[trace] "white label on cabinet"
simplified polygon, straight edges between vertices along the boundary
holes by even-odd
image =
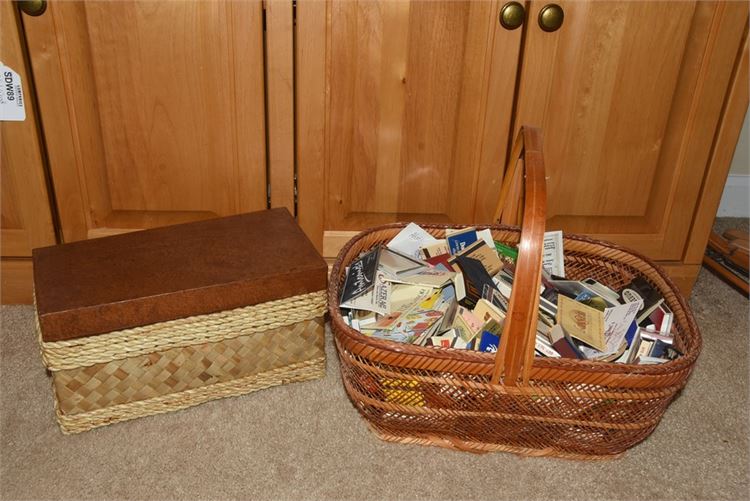
[[[22,121],[26,118],[24,98],[23,93],[20,75],[7,66],[0,62],[0,67],[2,82],[2,91],[0,94],[0,121]]]

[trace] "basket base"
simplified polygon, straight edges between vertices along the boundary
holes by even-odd
[[[68,434],[79,433],[103,426],[136,418],[179,410],[221,398],[238,396],[279,385],[322,378],[325,374],[325,356],[234,380],[214,384],[144,400],[107,407],[88,412],[68,415],[61,412],[55,398],[55,407],[58,423],[63,433]]]
[[[398,436],[380,430],[368,422],[371,431],[380,439],[384,441],[405,444],[411,444],[441,447],[466,452],[481,454],[492,452],[507,452],[526,457],[549,457],[574,460],[608,460],[620,458],[625,453],[620,453],[609,455],[588,455],[568,453],[550,449],[534,449],[495,444],[467,441],[451,437],[438,437],[433,435],[415,436]]]

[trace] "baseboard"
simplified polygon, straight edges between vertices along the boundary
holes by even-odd
[[[680,291],[685,298],[689,298],[691,294],[696,280],[701,268],[701,264],[686,264],[679,262],[657,262],[667,273],[672,280],[677,286]]]
[[[31,259],[13,259],[3,258],[0,262],[0,304],[33,304],[33,268]]]
[[[732,175],[730,174],[727,179],[716,217],[750,217],[750,175],[738,174]]]

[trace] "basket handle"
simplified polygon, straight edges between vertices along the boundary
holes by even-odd
[[[494,219],[508,222],[523,210],[521,236],[518,248],[519,252],[508,310],[490,382],[497,385],[502,375],[505,385],[517,386],[520,374],[522,386],[528,385],[531,367],[533,363],[539,303],[539,285],[541,280],[543,244],[546,215],[546,188],[541,129],[522,125],[515,140],[506,170]],[[523,195],[512,198],[508,196],[513,186],[517,187],[521,177],[524,185]],[[517,178],[519,164],[521,164],[524,175]]]

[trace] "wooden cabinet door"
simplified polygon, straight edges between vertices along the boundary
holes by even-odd
[[[515,129],[524,123],[543,127],[545,161],[548,178],[548,227],[583,233],[629,246],[660,260],[681,260],[731,72],[748,19],[746,2],[584,2],[560,2],[565,14],[562,27],[553,33],[542,31],[536,21],[539,11],[547,2],[531,2],[519,86]]]
[[[15,258],[30,257],[32,248],[55,244],[55,237],[47,190],[33,100],[33,89],[25,66],[14,3],[3,1],[0,5],[1,33],[0,60],[20,75],[23,87],[26,116],[25,121],[14,121],[0,122],[0,178],[2,207],[0,221],[2,248],[2,256]]]
[[[505,30],[498,21],[500,2],[432,1],[366,1],[336,0],[327,3],[327,11],[304,1],[297,6],[297,127],[298,215],[301,226],[326,256],[332,255],[354,230],[400,220],[455,223],[489,222],[496,204],[509,135],[513,96],[522,30]]]
[[[111,2],[51,2],[41,17],[23,17],[38,92],[64,241],[73,241],[107,234],[267,208],[262,7],[259,1],[172,2],[128,1]]]
[[[33,90],[24,59],[15,4],[4,0],[0,4],[0,60],[20,75],[23,87],[26,117],[24,121],[0,122],[0,249],[2,256],[0,267],[0,301],[4,304],[32,302],[32,278],[31,249],[56,243],[43,165],[38,128],[34,109]]]

